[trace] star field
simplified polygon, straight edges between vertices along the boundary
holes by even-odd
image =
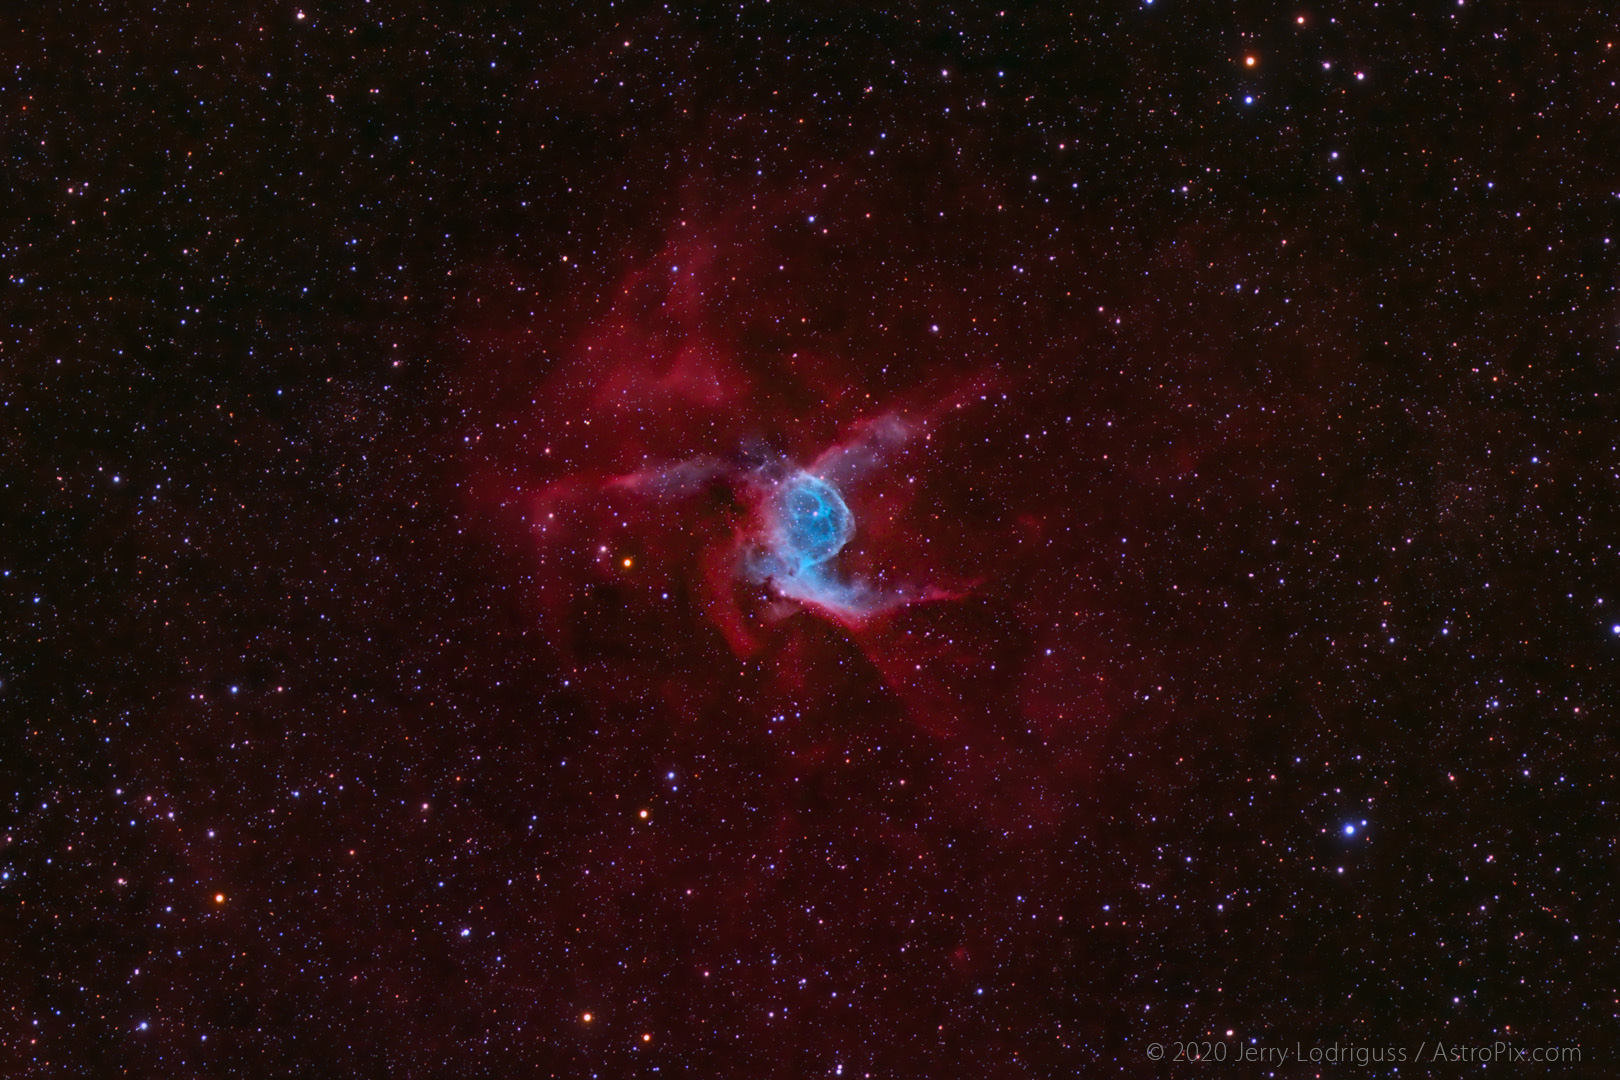
[[[1616,1050],[1616,663],[1620,648],[1620,443],[1615,394],[1620,32],[1595,4],[1189,5],[1173,0],[954,9],[754,2],[689,6],[604,1],[570,6],[106,4],[18,13],[0,75],[9,192],[0,264],[0,1071],[9,1076],[1133,1077],[1185,1070],[1149,1046],[1579,1046],[1574,1075],[1606,1075]],[[1410,1056],[1354,1068],[1369,1076],[1428,1076]],[[1323,1075],[1270,1060],[1245,1076]]]

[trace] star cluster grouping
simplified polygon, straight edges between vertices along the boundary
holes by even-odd
[[[1150,1046],[1246,1045],[1262,1075],[1296,1075],[1265,1047],[1574,1046],[1591,1076],[1615,1055],[1615,667],[1620,634],[1615,377],[1620,33],[1594,5],[1187,5],[1177,0],[960,9],[807,4],[237,5],[192,2],[20,14],[0,76],[8,178],[0,374],[0,1073],[19,1076],[1037,1077],[1173,1073]],[[1379,1061],[1368,1075],[1424,1075],[1422,1064]]]

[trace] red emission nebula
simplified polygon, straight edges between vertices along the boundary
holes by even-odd
[[[975,297],[949,266],[930,273],[885,257],[879,245],[814,251],[817,212],[782,208],[767,225],[688,215],[654,256],[625,256],[622,269],[580,289],[580,307],[489,331],[483,360],[498,391],[480,412],[472,436],[477,509],[498,521],[545,645],[583,707],[650,709],[659,739],[702,740],[729,723],[770,735],[793,765],[846,754],[852,730],[875,745],[922,738],[980,817],[1005,812],[1029,826],[1054,818],[1053,787],[1087,761],[1088,737],[1110,713],[1111,686],[1092,627],[1096,600],[1079,597],[1068,536],[1077,507],[1053,500],[1077,475],[1067,455],[1091,434],[1090,417],[1041,417],[1040,388],[1021,383],[998,359],[1014,299]],[[1030,472],[1061,467],[1062,479]]]

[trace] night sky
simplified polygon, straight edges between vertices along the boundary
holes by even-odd
[[[0,383],[0,1074],[21,1077],[944,1077],[1458,1075],[1480,1067],[1413,1062],[1419,1044],[1581,1047],[1580,1076],[1620,1076],[1617,730],[1620,272],[1620,28],[1603,4],[1533,3],[846,5],[829,3],[316,5],[195,2],[16,6],[3,33]],[[1242,1047],[1404,1048],[1404,1063],[1174,1065],[1186,1040]]]

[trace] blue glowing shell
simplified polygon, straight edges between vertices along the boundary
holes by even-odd
[[[835,488],[809,473],[799,472],[782,483],[774,506],[776,554],[797,572],[831,559],[847,544],[855,529],[853,515]]]

